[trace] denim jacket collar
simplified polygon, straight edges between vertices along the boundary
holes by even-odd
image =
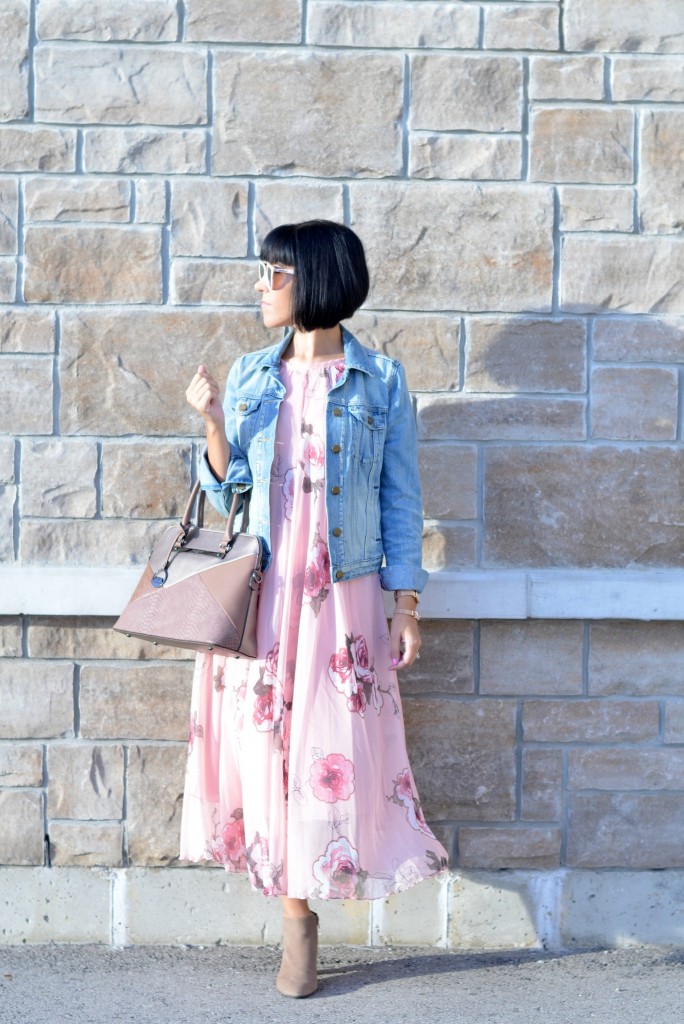
[[[371,375],[373,372],[363,348],[351,332],[340,324],[345,356],[345,369],[356,369]],[[291,339],[295,328],[289,328],[281,341],[263,351],[263,357],[258,365],[263,369],[278,370],[281,358]]]

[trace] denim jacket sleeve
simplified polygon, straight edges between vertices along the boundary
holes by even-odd
[[[237,359],[229,372],[223,404],[225,419],[225,432],[230,448],[230,460],[225,481],[220,481],[213,472],[208,461],[206,446],[203,450],[199,467],[199,478],[202,489],[206,492],[208,499],[221,515],[228,517],[234,492],[244,491],[252,486],[252,478],[247,455],[240,447],[238,437],[235,411],[237,390],[240,376],[240,359]]]
[[[385,564],[380,570],[381,586],[387,590],[403,588],[422,591],[429,575],[422,567],[422,497],[418,466],[416,429],[410,395],[403,367],[396,363],[396,372],[389,386],[389,401],[387,417],[387,428],[380,481],[380,503],[381,533]]]

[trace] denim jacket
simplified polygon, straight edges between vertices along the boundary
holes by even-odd
[[[341,327],[346,369],[328,394],[326,416],[325,500],[328,523],[328,545],[333,583],[380,571],[381,586],[388,590],[403,588],[422,590],[429,575],[421,566],[422,504],[417,461],[416,431],[410,396],[402,366],[397,361],[363,346],[345,327]],[[250,531],[259,535],[264,543],[264,569],[270,564],[270,476],[279,406],[286,392],[280,376],[280,359],[292,336],[291,330],[277,345],[241,356],[230,369],[224,401],[225,429],[231,452],[226,481],[220,482],[210,469],[205,448],[199,470],[200,484],[215,508],[226,517],[229,513],[234,493],[253,488],[250,500]]]

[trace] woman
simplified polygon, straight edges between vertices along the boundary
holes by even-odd
[[[250,490],[250,529],[264,539],[265,571],[259,602],[258,658],[252,661],[200,653],[195,670],[181,843],[182,860],[215,859],[229,870],[247,870],[254,889],[283,898],[283,959],[276,985],[285,996],[306,996],[316,990],[317,918],[307,899],[378,898],[402,890],[446,867],[446,853],[424,822],[407,756],[396,673],[419,657],[418,600],[428,574],[421,568],[421,504],[414,419],[403,369],[397,361],[363,347],[339,322],[351,316],[367,297],[369,280],[362,243],[350,229],[327,220],[276,227],[263,241],[257,284],[265,326],[289,330],[275,346],[243,356],[232,365],[222,405],[218,384],[202,364],[187,390],[187,401],[204,417],[208,442],[200,469],[201,484],[217,509],[227,516],[234,493]],[[396,601],[389,635],[381,588],[393,591]]]

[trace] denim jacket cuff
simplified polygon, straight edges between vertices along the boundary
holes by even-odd
[[[413,589],[421,593],[430,576],[427,571],[414,565],[393,565],[391,566],[383,566],[380,570],[380,577],[381,585],[384,590],[392,591],[398,589]]]

